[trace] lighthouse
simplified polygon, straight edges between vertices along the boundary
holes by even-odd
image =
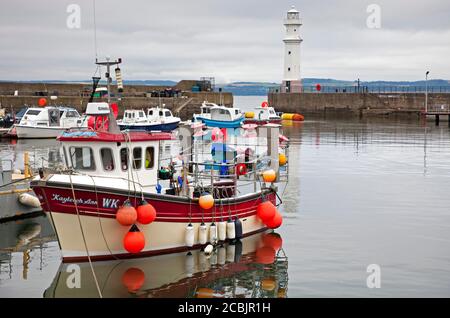
[[[282,84],[282,92],[301,92],[300,62],[300,45],[302,41],[299,30],[302,24],[300,20],[299,13],[293,5],[292,8],[287,12],[287,16],[284,21],[284,25],[286,29],[286,33],[283,42],[285,43],[284,64],[284,74]]]

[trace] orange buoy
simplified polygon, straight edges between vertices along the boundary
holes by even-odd
[[[145,237],[143,233],[139,231],[139,230],[136,225],[133,225],[129,231],[125,236],[123,241],[123,245],[126,250],[130,253],[135,254],[140,252],[145,246]]]
[[[265,223],[269,228],[274,229],[275,229],[281,226],[282,222],[282,215],[277,211],[272,219],[269,220]]]
[[[143,271],[141,269],[132,267],[126,270],[122,276],[122,283],[127,287],[128,291],[133,292],[134,292],[140,289],[143,285],[145,281],[145,275]]]
[[[128,200],[124,202],[124,203],[118,210],[116,214],[116,219],[120,224],[125,226],[129,226],[135,223],[137,219],[137,214],[136,210],[131,204]]]
[[[47,104],[47,100],[44,98],[40,98],[38,101],[38,105],[41,107],[45,107]]]
[[[271,169],[263,172],[263,180],[266,182],[274,182],[276,179],[276,172],[272,169]]]
[[[156,218],[156,211],[154,207],[145,200],[142,200],[141,204],[137,207],[137,221],[142,224],[149,224],[153,222]]]
[[[214,205],[214,199],[212,195],[208,193],[204,193],[199,199],[199,203],[200,207],[206,210],[211,209]]]
[[[258,248],[256,251],[256,262],[260,264],[272,264],[275,260],[275,251],[273,248],[266,246],[265,246]]]
[[[214,296],[214,290],[210,288],[198,288],[196,292],[197,299],[198,298],[213,298]]]
[[[300,114],[294,114],[292,118],[293,121],[304,121],[304,116]]]
[[[285,154],[281,153],[279,155],[279,164],[280,166],[284,166],[287,162],[287,158]]]
[[[282,240],[281,236],[277,233],[269,233],[265,235],[262,238],[264,246],[268,246],[272,248],[276,251],[278,251],[282,246]]]
[[[275,290],[276,286],[276,283],[274,279],[272,278],[266,278],[261,281],[261,288],[266,291],[271,291]]]
[[[276,212],[277,212],[276,208],[273,204],[273,203],[269,201],[267,201],[260,203],[257,207],[257,216],[265,223],[270,220],[274,217]]]
[[[238,176],[245,175],[247,172],[247,167],[244,163],[240,163],[236,165],[236,173]]]

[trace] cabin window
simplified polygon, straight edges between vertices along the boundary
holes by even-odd
[[[79,114],[77,112],[73,111],[68,111],[66,114],[66,118],[74,118],[79,117]]]
[[[167,117],[171,117],[171,112],[167,110],[165,112],[165,116]]]
[[[106,171],[110,171],[114,170],[114,159],[112,150],[109,148],[103,148],[100,150],[100,154],[102,161],[103,169]]]
[[[235,113],[236,115],[239,114],[239,110],[235,110]]]
[[[94,161],[93,152],[91,148],[89,147],[70,147],[70,155],[72,166],[74,169],[85,170],[95,170],[95,165]]]
[[[153,113],[153,110],[150,110],[149,112],[149,116],[150,114],[152,117]]]
[[[133,169],[141,169],[142,157],[142,148],[140,147],[135,147],[133,150]]]
[[[148,169],[152,169],[154,166],[154,147],[148,147],[146,148],[145,157],[145,168]]]
[[[159,111],[159,116],[163,116],[163,112],[161,111]]]
[[[226,114],[229,113],[225,110],[224,109],[220,109],[220,114]]]
[[[123,171],[127,171],[128,169],[128,163],[129,161],[128,148],[122,148],[120,151],[120,156],[121,168]]]
[[[41,111],[42,110],[35,110],[31,109],[33,110],[28,110],[26,113],[26,115],[39,115]]]
[[[144,117],[145,116],[143,111],[141,111],[140,113],[139,111],[139,116],[142,117]]]

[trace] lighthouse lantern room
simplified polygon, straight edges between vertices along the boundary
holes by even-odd
[[[284,21],[284,25],[286,28],[286,34],[283,40],[285,44],[284,65],[284,75],[282,83],[282,92],[301,92],[300,62],[300,45],[302,41],[300,37],[299,29],[302,24],[298,12],[293,5],[292,8],[287,12],[287,16]]]

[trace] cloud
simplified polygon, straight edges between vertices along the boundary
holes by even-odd
[[[286,11],[295,3],[303,20],[301,58],[302,76],[335,78],[352,80],[358,77],[364,80],[421,80],[425,69],[430,69],[433,78],[449,78],[450,68],[447,58],[450,54],[450,19],[450,3],[442,0],[419,1],[379,0],[306,1],[232,0],[227,1],[205,0],[188,1],[178,0],[161,2],[140,0],[123,1],[109,0],[96,0],[97,48],[99,56],[123,57],[123,77],[129,79],[189,79],[215,75],[217,82],[232,81],[261,81],[280,82],[282,77],[284,28],[282,22]],[[93,5],[93,0],[41,0],[35,1],[3,0],[0,15],[0,79],[22,80],[33,79],[87,79],[95,72]],[[381,6],[381,29],[370,29],[366,27],[367,6],[374,2]],[[77,3],[81,8],[81,29],[70,29],[66,27],[67,5]]]

